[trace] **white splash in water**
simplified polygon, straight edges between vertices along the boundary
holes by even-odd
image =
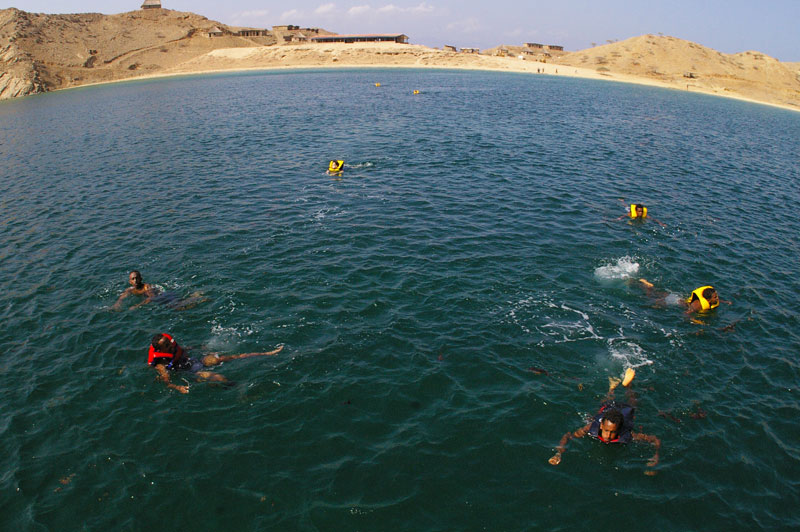
[[[620,362],[623,367],[627,368],[629,367],[634,368],[653,364],[653,361],[648,358],[643,348],[630,340],[616,338],[614,339],[609,339],[607,343],[612,360]]]
[[[630,278],[637,274],[639,270],[639,263],[632,257],[626,256],[618,259],[614,262],[610,264],[596,268],[594,271],[594,275],[599,278],[607,280],[626,279]]]

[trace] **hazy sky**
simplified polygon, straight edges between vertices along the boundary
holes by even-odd
[[[696,42],[725,53],[756,50],[784,61],[800,61],[800,0],[517,0],[231,0],[162,0],[163,7],[180,11],[190,11],[230,25],[269,27],[276,24],[294,24],[306,27],[319,27],[339,33],[406,33],[412,43],[438,47],[447,44],[463,47],[487,48],[502,44],[520,44],[526,42],[563,45],[567,51],[579,50],[614,39],[622,40],[647,33],[661,33]],[[15,7],[29,12],[56,13],[98,12],[108,14],[137,10],[142,1],[106,0],[13,0],[2,7]]]

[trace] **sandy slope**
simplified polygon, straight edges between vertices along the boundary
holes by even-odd
[[[600,72],[611,74],[623,74],[656,80],[668,86],[686,90],[697,90],[715,94],[735,96],[760,101],[773,103],[800,110],[800,80],[796,65],[784,63],[759,52],[749,51],[736,54],[725,54],[692,42],[666,36],[644,35],[619,42],[568,54],[558,59],[561,64],[593,68]]]

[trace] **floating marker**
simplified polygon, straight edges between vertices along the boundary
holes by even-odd
[[[375,87],[379,87],[382,85],[379,83],[375,83]]]

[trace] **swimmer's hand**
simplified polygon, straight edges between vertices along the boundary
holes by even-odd
[[[561,461],[561,452],[558,452],[548,460],[551,465],[559,465]]]
[[[181,385],[169,384],[168,387],[177,391],[183,394],[188,394],[189,392],[189,388],[190,387]]]

